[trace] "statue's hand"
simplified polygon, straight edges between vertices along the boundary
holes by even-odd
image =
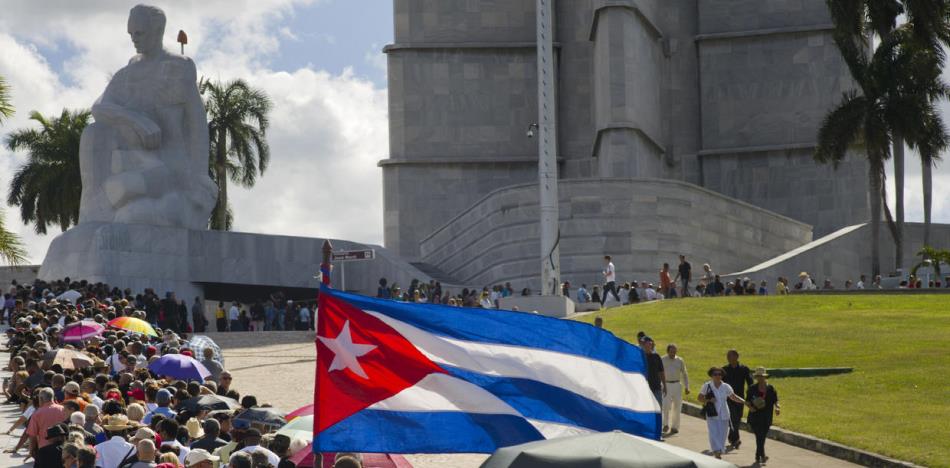
[[[151,150],[157,149],[160,145],[162,136],[160,127],[148,118],[143,118],[136,121],[135,129],[141,140],[144,148]]]

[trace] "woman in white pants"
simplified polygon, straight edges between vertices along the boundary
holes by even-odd
[[[725,446],[729,430],[730,420],[730,413],[727,400],[731,400],[740,404],[745,404],[745,400],[734,393],[733,388],[728,384],[721,381],[725,371],[718,367],[711,367],[707,374],[712,379],[704,383],[698,397],[700,403],[705,404],[710,401],[714,406],[717,414],[706,418],[710,444],[710,448],[716,458],[720,458]]]

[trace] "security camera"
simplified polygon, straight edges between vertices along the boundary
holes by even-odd
[[[538,124],[534,123],[533,123],[528,126],[528,128],[526,132],[526,136],[529,138],[533,138],[535,135],[535,130],[538,129]]]

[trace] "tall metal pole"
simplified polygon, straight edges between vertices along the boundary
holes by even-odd
[[[555,0],[536,0],[537,40],[538,107],[539,155],[540,217],[540,237],[542,268],[541,273],[541,295],[561,295],[559,255],[559,219],[557,177],[557,137],[555,115],[556,110],[553,47],[553,24],[552,5]]]

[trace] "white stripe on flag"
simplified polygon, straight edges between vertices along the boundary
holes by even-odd
[[[603,405],[640,412],[659,412],[660,408],[643,375],[639,373],[624,372],[608,363],[575,355],[527,347],[460,340],[434,335],[381,313],[367,310],[366,312],[380,319],[404,336],[427,357],[437,363],[459,368],[486,375],[529,379],[565,389]]]
[[[366,408],[373,410],[408,412],[458,412],[482,414],[497,414],[512,415],[524,418],[519,412],[500,399],[478,386],[446,374],[429,374],[416,384],[385,400],[376,403]],[[527,422],[537,429],[546,439],[586,434],[594,431],[576,426],[533,419],[525,418]]]
[[[456,411],[470,413],[515,415],[522,416],[519,412],[506,403],[489,392],[476,385],[446,374],[437,373],[426,376],[412,387],[407,388],[395,395],[368,407],[368,409],[410,412]]]

